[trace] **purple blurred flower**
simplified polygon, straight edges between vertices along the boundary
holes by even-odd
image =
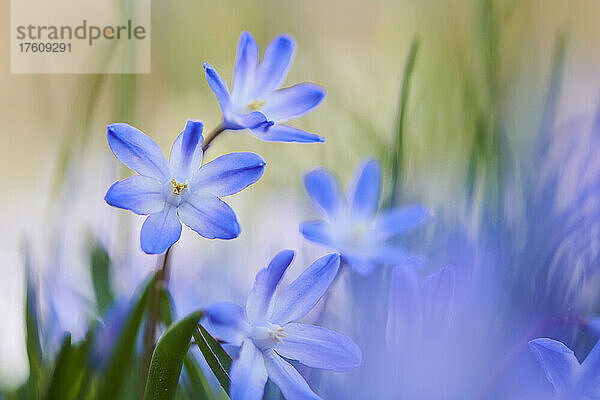
[[[265,164],[261,157],[253,153],[232,153],[220,157],[202,166],[203,123],[190,120],[173,144],[169,162],[165,158],[158,145],[149,137],[129,124],[117,123],[108,126],[108,142],[115,156],[124,164],[140,174],[114,183],[109,189],[105,197],[106,202],[113,206],[130,210],[141,215],[148,215],[141,229],[141,247],[146,253],[154,254],[162,253],[178,240],[181,234],[181,221],[202,236],[208,238],[233,239],[239,235],[240,228],[234,212],[220,197],[236,193],[255,182],[262,176]]]
[[[338,371],[347,371],[360,365],[361,352],[354,342],[345,336],[318,326],[291,322],[304,316],[313,308],[329,287],[337,273],[340,262],[340,255],[332,254],[319,258],[274,299],[275,292],[294,255],[294,251],[286,250],[276,255],[268,266],[257,274],[255,283],[248,297],[245,310],[234,303],[217,303],[207,310],[209,329],[218,337],[233,345],[241,346],[239,356],[232,365],[230,373],[231,379],[231,400],[260,400],[268,377],[277,385],[288,400],[305,399],[321,399],[311,389],[299,373],[286,359],[295,360],[309,367]]]
[[[595,399],[600,398],[600,342],[595,345],[581,365],[575,356],[573,351],[559,341],[547,338],[540,338],[529,341],[529,346],[544,371],[546,377],[553,387],[557,398],[568,400],[574,400]]]
[[[404,264],[416,265],[421,262],[420,258],[409,253],[397,244],[391,242],[395,237],[416,227],[430,216],[429,211],[420,205],[412,205],[385,210],[377,215],[381,189],[381,169],[377,160],[371,159],[365,161],[358,167],[353,184],[349,191],[347,198],[341,194],[336,178],[328,170],[320,169],[309,172],[305,177],[304,185],[308,194],[324,217],[324,220],[304,222],[300,227],[302,234],[309,240],[337,250],[341,253],[344,261],[360,274],[368,274],[379,264],[399,265]]]
[[[226,84],[208,62],[204,64],[206,77],[210,87],[215,94],[223,113],[223,128],[232,130],[249,129],[255,137],[267,141],[292,142],[323,142],[324,138],[281,123],[302,116],[318,106],[326,95],[325,89],[310,83],[302,83],[291,87],[280,89],[280,85],[284,82],[295,53],[295,41],[290,35],[281,35],[274,38],[265,51],[262,62],[259,64],[259,50],[256,42],[250,33],[244,31],[240,36],[234,72],[231,95]]]

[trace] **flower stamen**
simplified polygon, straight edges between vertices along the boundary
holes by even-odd
[[[265,101],[261,101],[257,99],[254,100],[254,101],[250,103],[247,107],[249,111],[259,111],[264,106],[266,102]]]
[[[279,328],[271,330],[268,335],[274,340],[279,343],[283,342],[284,339],[288,337],[288,336],[283,327],[279,327]]]
[[[171,183],[173,187],[173,194],[177,195],[181,195],[181,194],[184,190],[188,188],[188,184],[184,182],[185,183],[181,183],[177,182],[174,178],[173,180],[172,178]]]

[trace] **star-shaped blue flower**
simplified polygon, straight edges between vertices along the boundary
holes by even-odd
[[[247,300],[245,310],[238,305],[230,303],[218,303],[207,310],[208,329],[219,338],[235,346],[241,346],[239,356],[233,363],[230,371],[231,385],[230,394],[231,400],[261,400],[268,377],[278,386],[287,400],[320,399],[311,389],[299,373],[286,359],[295,360],[306,366],[337,371],[345,371],[359,366],[362,357],[360,350],[352,340],[345,336],[321,327],[293,322],[308,313],[325,293],[336,275],[340,264],[339,254],[326,255],[317,260],[275,298],[274,294],[286,270],[294,257],[294,251],[286,250],[276,255],[267,267],[259,272]]]
[[[259,64],[259,50],[256,42],[250,33],[244,31],[240,36],[234,70],[231,95],[225,83],[209,63],[204,64],[206,77],[210,87],[216,96],[223,114],[223,129],[233,130],[248,129],[258,138],[267,141],[292,142],[324,142],[322,137],[281,123],[304,115],[320,104],[326,93],[324,89],[311,83],[302,83],[291,87],[280,89],[280,85],[284,82],[295,53],[295,41],[290,35],[281,35],[274,38],[265,51],[262,61]]]
[[[234,212],[220,197],[237,193],[262,177],[265,161],[256,154],[247,152],[226,154],[202,166],[203,123],[190,120],[173,144],[168,162],[159,147],[150,137],[128,124],[119,123],[108,125],[108,142],[115,156],[124,164],[140,174],[114,183],[108,190],[105,199],[109,205],[129,210],[141,215],[148,215],[141,229],[141,247],[147,254],[158,254],[164,252],[179,239],[182,228],[181,221],[205,238],[233,239],[240,234],[240,228]]]
[[[573,353],[573,351],[559,341],[547,338],[538,338],[529,342],[529,346],[544,371],[546,377],[553,387],[557,398],[568,400],[600,399],[600,341],[595,345],[581,365]]]
[[[421,262],[420,258],[409,253],[391,240],[401,234],[420,225],[430,215],[427,209],[420,205],[413,205],[390,209],[377,214],[379,204],[381,187],[381,167],[375,159],[369,159],[359,165],[354,182],[345,198],[341,193],[336,178],[327,169],[319,169],[309,172],[305,177],[304,183],[307,193],[323,216],[324,220],[304,222],[300,227],[301,233],[309,240],[337,250],[341,253],[344,261],[360,274],[370,274],[377,264],[402,265],[417,264]]]

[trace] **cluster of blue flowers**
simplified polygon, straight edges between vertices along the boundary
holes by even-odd
[[[296,369],[285,360],[295,360],[310,367],[340,371],[352,369],[360,365],[361,353],[355,342],[345,336],[321,327],[294,322],[309,312],[323,296],[336,276],[342,260],[363,274],[370,273],[377,263],[393,264],[416,263],[418,259],[397,246],[386,244],[386,240],[417,225],[427,217],[427,211],[419,206],[390,210],[376,217],[380,194],[381,176],[379,164],[371,159],[360,171],[349,201],[342,198],[330,173],[319,169],[306,175],[306,190],[328,218],[328,222],[308,222],[300,228],[308,240],[322,243],[338,251],[318,259],[275,298],[275,291],[294,256],[294,251],[283,251],[275,256],[267,268],[259,272],[244,309],[234,304],[218,303],[206,310],[207,325],[214,335],[231,345],[240,347],[239,356],[232,365],[230,397],[234,400],[261,399],[268,376],[288,399],[319,399]],[[147,216],[140,233],[141,249],[150,254],[165,253],[180,237],[183,223],[205,238],[234,239],[242,232],[235,213],[221,198],[237,193],[260,179],[267,163],[255,153],[233,153],[224,155],[202,165],[203,153],[211,142],[203,145],[202,122],[189,120],[173,144],[168,162],[152,138],[131,126],[120,122],[108,126],[108,143],[115,156],[125,165],[139,174],[114,183],[105,196],[107,204]],[[323,142],[325,138],[282,123],[307,113],[319,105],[325,96],[325,90],[314,84],[304,83],[281,89],[295,52],[295,40],[287,35],[278,36],[269,44],[260,63],[258,46],[250,34],[244,31],[240,37],[231,93],[210,63],[204,65],[207,80],[222,109],[223,121],[216,134],[226,130],[248,130],[261,140],[285,142]]]
[[[203,323],[214,336],[235,349],[231,354],[238,354],[229,371],[231,381],[230,396],[232,400],[261,400],[268,379],[275,383],[287,399],[319,399],[290,361],[310,367],[336,371],[347,371],[360,366],[362,357],[360,348],[350,338],[322,327],[295,322],[312,310],[328,290],[341,269],[348,268],[364,278],[380,266],[393,267],[385,332],[388,348],[418,366],[416,351],[436,349],[447,335],[455,297],[455,272],[452,266],[444,267],[420,284],[415,267],[423,264],[423,258],[404,249],[397,240],[399,236],[421,225],[432,216],[426,207],[416,204],[379,210],[382,187],[382,168],[376,159],[364,159],[345,195],[333,173],[321,167],[309,172],[304,177],[305,190],[321,219],[302,223],[299,230],[305,238],[335,251],[318,259],[287,287],[276,293],[284,274],[294,258],[294,251],[285,250],[277,254],[266,268],[259,272],[244,307],[230,303],[218,303],[206,309]],[[115,156],[125,165],[139,174],[114,183],[105,196],[107,204],[147,216],[140,233],[141,249],[148,254],[163,254],[180,239],[183,224],[207,239],[235,239],[241,230],[234,211],[220,198],[237,193],[261,179],[266,162],[257,154],[245,152],[227,154],[203,165],[203,155],[217,135],[224,131],[248,131],[263,141],[316,143],[326,141],[322,136],[290,126],[286,122],[310,112],[322,102],[326,94],[323,88],[308,82],[281,89],[296,51],[295,39],[287,35],[278,36],[268,45],[260,62],[258,45],[250,33],[243,32],[239,40],[231,91],[209,63],[204,64],[206,78],[221,108],[223,121],[204,142],[202,122],[189,120],[172,145],[169,161],[151,138],[130,125],[118,123],[108,126],[108,142]],[[530,341],[530,347],[558,396],[565,399],[598,398],[599,373],[597,368],[600,349],[597,344],[581,366],[570,349],[560,342],[544,338]],[[411,391],[409,382],[402,393],[410,398],[423,389]],[[406,381],[412,381],[410,372],[403,374]]]

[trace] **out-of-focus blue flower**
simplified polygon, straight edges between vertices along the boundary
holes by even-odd
[[[321,399],[310,388],[301,375],[285,359],[295,360],[306,366],[337,371],[346,371],[359,366],[362,357],[360,350],[350,338],[318,326],[291,322],[302,317],[310,311],[324,294],[337,274],[340,262],[339,254],[329,254],[318,259],[274,299],[275,292],[294,255],[294,251],[286,250],[277,254],[266,268],[258,273],[253,287],[247,299],[245,311],[241,306],[231,303],[217,303],[207,310],[208,327],[217,337],[233,345],[241,346],[239,356],[232,365],[230,373],[231,379],[231,400],[258,400],[262,398],[265,385],[268,377],[278,385],[287,400],[306,399]]]
[[[455,283],[455,274],[453,266],[446,266],[427,278],[420,285],[416,269],[405,266],[395,267],[393,272],[390,287],[388,314],[386,330],[386,341],[391,349],[404,354],[415,349],[430,339],[437,341],[443,340],[443,336],[447,334],[452,317],[453,310]]]
[[[104,313],[102,321],[99,321],[100,325],[97,329],[93,339],[93,344],[91,349],[90,360],[95,368],[100,369],[105,365],[108,360],[120,334],[127,317],[131,309],[131,302],[121,299],[116,301],[108,307]]]
[[[600,399],[600,341],[595,345],[581,365],[572,350],[561,342],[547,338],[538,338],[529,342],[529,346],[544,371],[546,377],[553,387],[557,398],[568,400]]]
[[[309,172],[305,177],[304,184],[308,194],[325,219],[323,220],[305,222],[300,227],[302,234],[309,240],[337,250],[341,253],[344,261],[351,265],[353,269],[362,274],[369,274],[379,264],[399,265],[404,264],[414,265],[421,262],[420,258],[409,253],[390,240],[421,224],[431,213],[421,205],[412,205],[390,209],[377,214],[381,189],[381,169],[377,160],[370,159],[365,161],[358,167],[353,184],[346,197],[342,195],[336,179],[327,169],[319,169]]]
[[[220,197],[237,193],[262,177],[265,161],[257,154],[245,152],[227,154],[201,166],[203,157],[202,146],[202,122],[189,120],[184,129],[173,144],[168,162],[158,146],[150,137],[128,124],[119,123],[108,125],[108,142],[115,156],[124,164],[139,174],[115,183],[110,187],[105,197],[106,202],[113,206],[130,210],[141,215],[148,215],[141,229],[141,247],[147,254],[158,254],[164,252],[180,238],[182,228],[181,221],[205,238],[233,239],[239,235],[240,228],[234,212]]]
[[[248,129],[258,138],[267,141],[292,142],[324,142],[322,137],[281,123],[304,115],[319,105],[326,94],[325,89],[310,83],[303,83],[287,88],[279,88],[285,79],[294,56],[296,44],[290,35],[281,35],[274,38],[267,48],[259,64],[259,50],[256,42],[250,33],[244,31],[240,36],[233,78],[231,95],[226,84],[208,62],[204,64],[206,77],[210,87],[215,94],[223,113],[223,128],[233,130]]]

